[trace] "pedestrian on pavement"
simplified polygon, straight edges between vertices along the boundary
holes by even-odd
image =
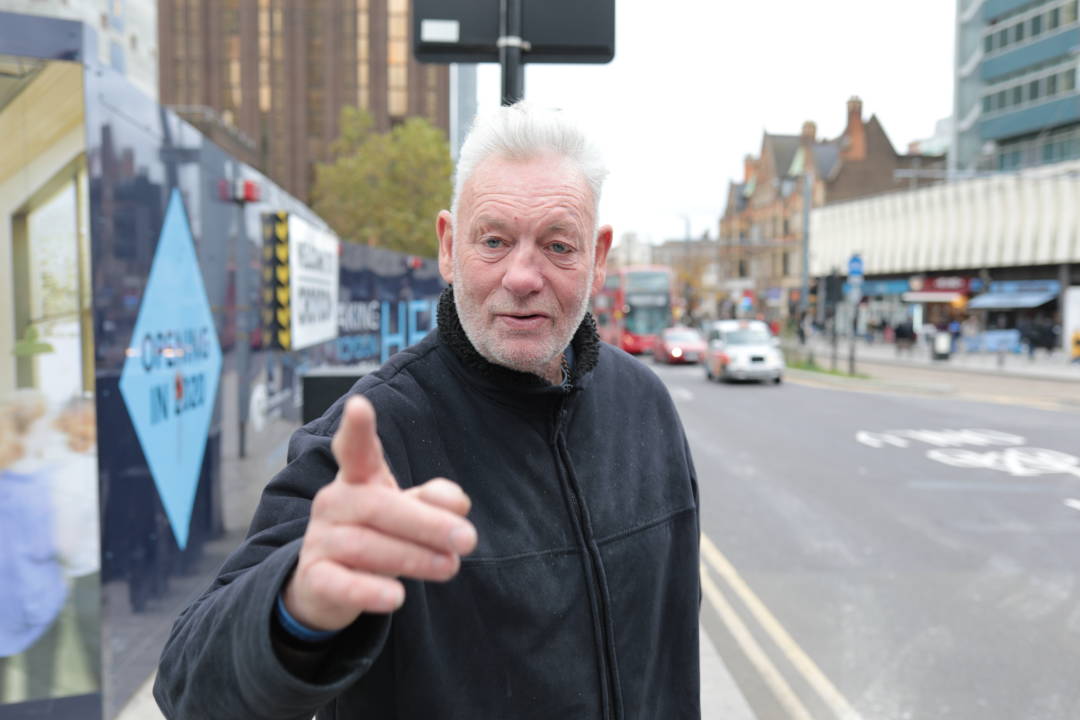
[[[895,345],[897,357],[905,352],[910,355],[912,354],[912,349],[916,340],[916,333],[910,318],[904,318],[901,322],[897,324],[895,331]]]
[[[699,718],[697,480],[678,416],[662,382],[641,363],[599,340],[586,304],[603,283],[613,229],[595,220],[605,170],[590,141],[563,114],[519,103],[478,120],[460,152],[451,209],[437,215],[440,272],[449,284],[439,302],[437,331],[394,357],[291,438],[288,464],[265,489],[247,539],[225,563],[213,585],[177,619],[160,662],[154,694],[167,718],[385,718],[436,720],[440,718]]]

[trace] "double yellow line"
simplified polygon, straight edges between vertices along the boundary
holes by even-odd
[[[813,720],[813,716],[772,661],[709,574],[709,568],[719,575],[795,669],[816,692],[839,720],[863,720],[839,691],[794,640],[745,582],[727,559],[703,532],[701,538],[701,579],[704,595],[717,611],[733,638],[792,720]]]

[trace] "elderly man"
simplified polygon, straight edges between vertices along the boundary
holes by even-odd
[[[169,718],[395,718],[403,720],[526,718],[699,718],[697,484],[685,437],[667,391],[652,373],[630,357],[599,341],[586,304],[601,285],[613,230],[595,222],[604,168],[591,144],[562,114],[520,105],[501,109],[477,124],[461,150],[452,208],[437,217],[440,270],[450,285],[439,302],[438,330],[361,381],[322,417],[295,434],[289,464],[266,488],[246,542],[229,558],[213,586],[179,618],[163,654],[154,694]]]

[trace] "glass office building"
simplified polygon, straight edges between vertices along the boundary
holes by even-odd
[[[950,156],[950,169],[961,171],[1006,171],[1080,158],[1080,92],[1077,87],[1080,58],[1080,21],[1078,17],[1078,0],[957,0],[956,69],[955,101],[956,141]]]

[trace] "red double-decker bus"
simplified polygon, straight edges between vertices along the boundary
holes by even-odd
[[[674,274],[670,267],[662,266],[629,266],[616,270],[609,270],[602,290],[594,297],[592,311],[596,320],[601,339],[630,353],[637,354],[651,351],[661,330],[672,324],[672,303],[674,292]]]

